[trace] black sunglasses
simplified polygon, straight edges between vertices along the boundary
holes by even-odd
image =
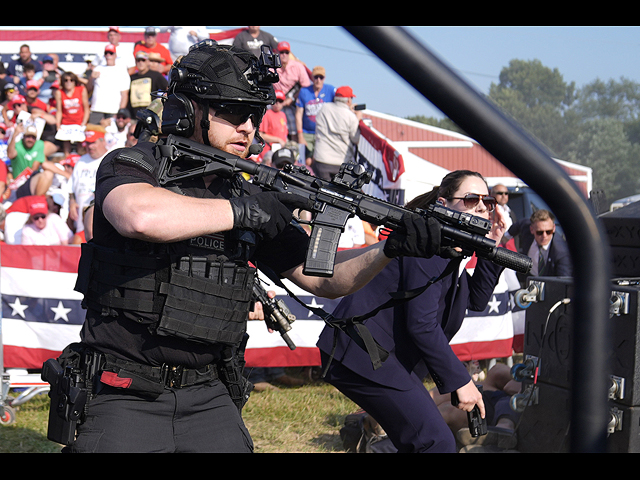
[[[496,204],[496,200],[494,197],[487,195],[472,194],[468,194],[463,197],[452,197],[447,200],[463,200],[464,204],[467,209],[475,208],[481,200],[486,207],[489,212],[493,212],[495,208]]]
[[[537,236],[541,236],[544,234],[546,234],[548,236],[552,235],[555,232],[552,230],[539,230],[535,232]]]
[[[265,108],[256,106],[241,104],[224,104],[210,103],[210,107],[215,110],[215,116],[224,120],[236,126],[244,124],[247,120],[251,119],[254,127],[257,128],[260,126],[262,119],[265,113]]]

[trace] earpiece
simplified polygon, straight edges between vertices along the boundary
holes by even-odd
[[[192,136],[194,132],[195,122],[195,111],[192,103],[185,95],[178,93],[173,93],[165,100],[163,108],[162,125],[162,130],[163,134],[168,135],[172,134],[188,138]]]

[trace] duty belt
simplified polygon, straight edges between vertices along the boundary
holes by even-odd
[[[218,375],[217,369],[215,365],[208,365],[200,369],[188,369],[182,366],[170,366],[166,364],[159,368],[163,385],[169,388],[182,388],[217,379]]]
[[[219,378],[217,365],[208,365],[198,369],[187,368],[183,366],[164,365],[157,367],[121,360],[110,355],[105,355],[100,380],[103,384],[118,388],[127,389],[133,392],[152,394],[160,394],[165,388],[183,388],[208,382]]]

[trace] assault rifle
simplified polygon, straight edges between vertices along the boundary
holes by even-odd
[[[253,290],[255,299],[260,302],[263,306],[265,321],[268,328],[279,333],[291,351],[296,350],[296,346],[290,338],[287,333],[292,329],[291,325],[296,319],[282,299],[277,300],[269,297],[267,292],[262,285],[260,279],[256,277],[254,283]]]
[[[402,228],[401,218],[411,210],[367,195],[361,192],[362,187],[371,180],[371,174],[358,164],[343,164],[338,175],[330,182],[313,176],[304,167],[288,166],[281,170],[256,163],[182,137],[170,135],[159,143],[161,158],[158,175],[160,185],[164,186],[189,178],[216,175],[227,178],[238,173],[244,173],[252,176],[252,183],[267,190],[298,195],[309,200],[313,226],[310,245],[304,267],[304,274],[309,276],[332,277],[339,239],[349,218],[355,215],[367,222],[394,230]],[[442,246],[461,247],[464,256],[476,255],[504,267],[527,274],[532,266],[531,258],[498,246],[486,237],[492,226],[491,222],[482,218],[436,205],[431,205],[425,210],[415,210],[420,216],[436,218],[442,225]]]

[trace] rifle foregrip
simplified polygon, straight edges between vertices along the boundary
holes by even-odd
[[[531,271],[532,265],[532,260],[527,256],[502,247],[497,247],[494,252],[494,256],[490,260],[499,265],[527,275]]]
[[[312,230],[311,237],[303,272],[306,276],[327,277],[332,277],[334,268],[336,254],[341,234],[343,229],[336,227],[331,227],[320,225],[315,225]]]

